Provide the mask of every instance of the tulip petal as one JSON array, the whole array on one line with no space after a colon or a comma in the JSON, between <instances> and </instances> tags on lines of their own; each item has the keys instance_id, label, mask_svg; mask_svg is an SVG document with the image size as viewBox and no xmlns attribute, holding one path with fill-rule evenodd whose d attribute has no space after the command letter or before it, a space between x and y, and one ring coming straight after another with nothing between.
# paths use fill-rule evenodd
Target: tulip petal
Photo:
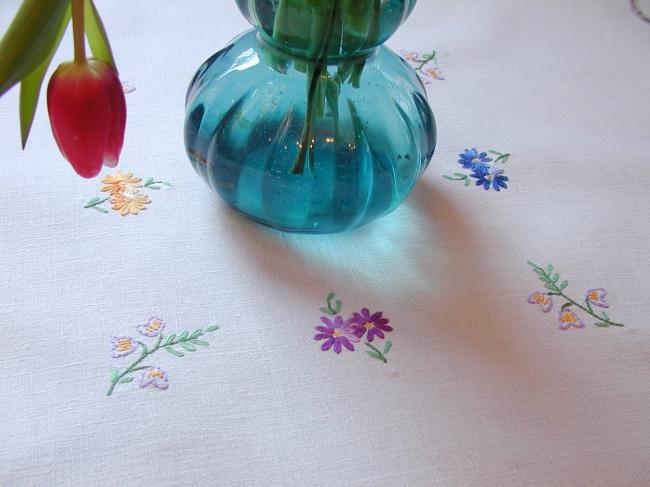
<instances>
[{"instance_id":1,"label":"tulip petal","mask_svg":"<svg viewBox=\"0 0 650 487\"><path fill-rule=\"evenodd\" d=\"M123 144L126 119L126 110L125 95L120 82L114 70L107 64L100 61L91 60L90 64L101 76L104 82L110 100L111 108L111 123L110 130L103 158L103 164L108 167L116 167Z\"/></svg>"},{"instance_id":2,"label":"tulip petal","mask_svg":"<svg viewBox=\"0 0 650 487\"><path fill-rule=\"evenodd\" d=\"M104 153L111 130L111 103L103 78L86 64L63 63L53 75L48 86L48 110L54 137L63 155L71 164L77 173L83 177L90 178L95 176L100 172L104 157Z\"/></svg>"}]
</instances>

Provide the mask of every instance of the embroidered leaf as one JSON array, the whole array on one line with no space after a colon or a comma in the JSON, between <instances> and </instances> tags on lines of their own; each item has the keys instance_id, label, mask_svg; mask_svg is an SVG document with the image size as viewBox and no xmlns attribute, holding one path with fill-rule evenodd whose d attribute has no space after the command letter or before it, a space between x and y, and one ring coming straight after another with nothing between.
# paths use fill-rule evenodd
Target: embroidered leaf
<instances>
[{"instance_id":1,"label":"embroidered leaf","mask_svg":"<svg viewBox=\"0 0 650 487\"><path fill-rule=\"evenodd\" d=\"M179 357L183 357L184 355L183 353L176 350L170 345L163 347L167 352L175 356Z\"/></svg>"},{"instance_id":2,"label":"embroidered leaf","mask_svg":"<svg viewBox=\"0 0 650 487\"><path fill-rule=\"evenodd\" d=\"M209 343L205 341L197 339L190 339L191 343L202 346L209 346Z\"/></svg>"},{"instance_id":3,"label":"embroidered leaf","mask_svg":"<svg viewBox=\"0 0 650 487\"><path fill-rule=\"evenodd\" d=\"M551 279L551 282L555 283L554 284L558 282L560 278L560 275L556 273L556 274L553 275Z\"/></svg>"},{"instance_id":4,"label":"embroidered leaf","mask_svg":"<svg viewBox=\"0 0 650 487\"><path fill-rule=\"evenodd\" d=\"M553 269L553 265L549 264L548 265L546 268L546 272L549 276L552 273Z\"/></svg>"},{"instance_id":5,"label":"embroidered leaf","mask_svg":"<svg viewBox=\"0 0 650 487\"><path fill-rule=\"evenodd\" d=\"M566 302L568 303L564 303L561 308L562 311L572 306L573 304L574 303Z\"/></svg>"},{"instance_id":6,"label":"embroidered leaf","mask_svg":"<svg viewBox=\"0 0 650 487\"><path fill-rule=\"evenodd\" d=\"M195 330L189 335L189 339L191 340L197 338L203 334L203 330L200 328Z\"/></svg>"},{"instance_id":7,"label":"embroidered leaf","mask_svg":"<svg viewBox=\"0 0 650 487\"><path fill-rule=\"evenodd\" d=\"M210 326L204 329L204 332L208 333L219 329L219 326L213 325Z\"/></svg>"},{"instance_id":8,"label":"embroidered leaf","mask_svg":"<svg viewBox=\"0 0 650 487\"><path fill-rule=\"evenodd\" d=\"M150 178L147 178L143 184L146 187L154 181L152 177L148 177Z\"/></svg>"},{"instance_id":9,"label":"embroidered leaf","mask_svg":"<svg viewBox=\"0 0 650 487\"><path fill-rule=\"evenodd\" d=\"M544 287L549 290L554 291L556 290L556 286L555 286L551 284L545 284Z\"/></svg>"},{"instance_id":10,"label":"embroidered leaf","mask_svg":"<svg viewBox=\"0 0 650 487\"><path fill-rule=\"evenodd\" d=\"M595 322L594 325L598 327L609 327L610 325L608 323L600 322Z\"/></svg>"},{"instance_id":11,"label":"embroidered leaf","mask_svg":"<svg viewBox=\"0 0 650 487\"><path fill-rule=\"evenodd\" d=\"M173 334L168 337L163 346L163 347L168 345L175 341L176 336L177 335Z\"/></svg>"},{"instance_id":12,"label":"embroidered leaf","mask_svg":"<svg viewBox=\"0 0 650 487\"><path fill-rule=\"evenodd\" d=\"M119 383L128 383L133 381L133 378L131 377L125 377L121 379L120 378Z\"/></svg>"},{"instance_id":13,"label":"embroidered leaf","mask_svg":"<svg viewBox=\"0 0 650 487\"><path fill-rule=\"evenodd\" d=\"M388 354L392 348L392 341L387 341L384 347L384 354Z\"/></svg>"},{"instance_id":14,"label":"embroidered leaf","mask_svg":"<svg viewBox=\"0 0 650 487\"><path fill-rule=\"evenodd\" d=\"M188 331L184 331L179 335L178 336L176 341L181 341L186 339L189 334L189 332Z\"/></svg>"},{"instance_id":15,"label":"embroidered leaf","mask_svg":"<svg viewBox=\"0 0 650 487\"><path fill-rule=\"evenodd\" d=\"M87 201L85 208L96 203L102 198L98 197L94 197Z\"/></svg>"},{"instance_id":16,"label":"embroidered leaf","mask_svg":"<svg viewBox=\"0 0 650 487\"><path fill-rule=\"evenodd\" d=\"M192 352L196 351L196 348L192 345L189 343L185 341L182 341L178 343L179 346L188 351Z\"/></svg>"},{"instance_id":17,"label":"embroidered leaf","mask_svg":"<svg viewBox=\"0 0 650 487\"><path fill-rule=\"evenodd\" d=\"M113 368L111 372L111 382L115 382L117 379L119 375L119 369L115 368Z\"/></svg>"},{"instance_id":18,"label":"embroidered leaf","mask_svg":"<svg viewBox=\"0 0 650 487\"><path fill-rule=\"evenodd\" d=\"M493 150L488 150L488 153L499 156L502 156L503 154L497 151Z\"/></svg>"},{"instance_id":19,"label":"embroidered leaf","mask_svg":"<svg viewBox=\"0 0 650 487\"><path fill-rule=\"evenodd\" d=\"M562 291L569 285L568 281L564 280L558 287L559 290Z\"/></svg>"},{"instance_id":20,"label":"embroidered leaf","mask_svg":"<svg viewBox=\"0 0 650 487\"><path fill-rule=\"evenodd\" d=\"M467 179L464 184L465 186L469 186L471 183L472 182L468 179Z\"/></svg>"},{"instance_id":21,"label":"embroidered leaf","mask_svg":"<svg viewBox=\"0 0 650 487\"><path fill-rule=\"evenodd\" d=\"M373 351L367 351L366 353L370 356L379 360L383 360L382 356L378 353Z\"/></svg>"},{"instance_id":22,"label":"embroidered leaf","mask_svg":"<svg viewBox=\"0 0 650 487\"><path fill-rule=\"evenodd\" d=\"M321 307L319 308L322 313L330 315L334 315L333 314L330 310L323 307Z\"/></svg>"},{"instance_id":23,"label":"embroidered leaf","mask_svg":"<svg viewBox=\"0 0 650 487\"><path fill-rule=\"evenodd\" d=\"M337 300L336 303L336 309L335 309L338 314L341 310L342 304L340 300Z\"/></svg>"}]
</instances>

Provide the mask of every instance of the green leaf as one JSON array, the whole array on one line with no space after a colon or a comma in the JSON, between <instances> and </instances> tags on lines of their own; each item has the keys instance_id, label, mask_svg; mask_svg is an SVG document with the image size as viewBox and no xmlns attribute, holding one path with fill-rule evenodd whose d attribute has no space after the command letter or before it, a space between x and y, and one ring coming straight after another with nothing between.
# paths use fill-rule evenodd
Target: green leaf
<instances>
[{"instance_id":1,"label":"green leaf","mask_svg":"<svg viewBox=\"0 0 650 487\"><path fill-rule=\"evenodd\" d=\"M160 183L166 186L170 187L174 186L171 183L162 181Z\"/></svg>"},{"instance_id":2,"label":"green leaf","mask_svg":"<svg viewBox=\"0 0 650 487\"><path fill-rule=\"evenodd\" d=\"M189 336L189 340L197 338L202 335L203 335L203 330L201 328L194 330Z\"/></svg>"},{"instance_id":3,"label":"green leaf","mask_svg":"<svg viewBox=\"0 0 650 487\"><path fill-rule=\"evenodd\" d=\"M607 312L603 311L603 317L604 317L606 321L610 321L610 318Z\"/></svg>"},{"instance_id":4,"label":"green leaf","mask_svg":"<svg viewBox=\"0 0 650 487\"><path fill-rule=\"evenodd\" d=\"M101 207L97 206L92 206L92 208L100 212L105 213L109 213L109 211Z\"/></svg>"},{"instance_id":5,"label":"green leaf","mask_svg":"<svg viewBox=\"0 0 650 487\"><path fill-rule=\"evenodd\" d=\"M218 330L220 326L212 325L202 330L206 333L207 333Z\"/></svg>"},{"instance_id":6,"label":"green leaf","mask_svg":"<svg viewBox=\"0 0 650 487\"><path fill-rule=\"evenodd\" d=\"M86 202L86 204L85 208L86 208L93 205L101 200L102 199L98 197L94 197Z\"/></svg>"},{"instance_id":7,"label":"green leaf","mask_svg":"<svg viewBox=\"0 0 650 487\"><path fill-rule=\"evenodd\" d=\"M488 150L488 153L499 156L502 156L503 154L497 151L493 150Z\"/></svg>"},{"instance_id":8,"label":"green leaf","mask_svg":"<svg viewBox=\"0 0 650 487\"><path fill-rule=\"evenodd\" d=\"M383 360L382 356L378 353L373 351L367 351L366 353L370 356L379 360Z\"/></svg>"},{"instance_id":9,"label":"green leaf","mask_svg":"<svg viewBox=\"0 0 650 487\"><path fill-rule=\"evenodd\" d=\"M107 35L104 26L97 10L92 0L85 0L84 11L84 24L86 36L92 53L94 57L99 59L108 63L117 71L115 62Z\"/></svg>"},{"instance_id":10,"label":"green leaf","mask_svg":"<svg viewBox=\"0 0 650 487\"><path fill-rule=\"evenodd\" d=\"M125 377L120 380L119 379L119 383L128 383L133 381L133 378L131 377Z\"/></svg>"},{"instance_id":11,"label":"green leaf","mask_svg":"<svg viewBox=\"0 0 650 487\"><path fill-rule=\"evenodd\" d=\"M113 368L111 372L111 382L115 382L116 381L118 376L119 376L119 369L115 368Z\"/></svg>"},{"instance_id":12,"label":"green leaf","mask_svg":"<svg viewBox=\"0 0 650 487\"><path fill-rule=\"evenodd\" d=\"M35 115L41 89L47 70L65 32L70 21L71 13L69 5L65 11L63 16L60 20L60 24L56 35L44 59L32 72L28 74L22 79L20 87L19 109L22 149L26 147L28 138Z\"/></svg>"},{"instance_id":13,"label":"green leaf","mask_svg":"<svg viewBox=\"0 0 650 487\"><path fill-rule=\"evenodd\" d=\"M322 313L330 315L333 315L332 311L328 309L322 307L320 308L319 308Z\"/></svg>"},{"instance_id":14,"label":"green leaf","mask_svg":"<svg viewBox=\"0 0 650 487\"><path fill-rule=\"evenodd\" d=\"M553 285L548 283L544 285L545 288L551 291L556 291L557 288Z\"/></svg>"},{"instance_id":15,"label":"green leaf","mask_svg":"<svg viewBox=\"0 0 650 487\"><path fill-rule=\"evenodd\" d=\"M387 341L384 348L384 354L388 354L392 348L392 341Z\"/></svg>"},{"instance_id":16,"label":"green leaf","mask_svg":"<svg viewBox=\"0 0 650 487\"><path fill-rule=\"evenodd\" d=\"M193 352L196 351L196 348L188 342L186 341L182 341L178 343L178 345L187 351Z\"/></svg>"},{"instance_id":17,"label":"green leaf","mask_svg":"<svg viewBox=\"0 0 650 487\"><path fill-rule=\"evenodd\" d=\"M454 176L456 176L464 180L464 179L468 179L468 175L467 175L463 173L454 173Z\"/></svg>"},{"instance_id":18,"label":"green leaf","mask_svg":"<svg viewBox=\"0 0 650 487\"><path fill-rule=\"evenodd\" d=\"M161 188L160 186L154 185L150 185L146 187L149 189L156 190L160 190Z\"/></svg>"},{"instance_id":19,"label":"green leaf","mask_svg":"<svg viewBox=\"0 0 650 487\"><path fill-rule=\"evenodd\" d=\"M527 261L527 264L537 270L541 270L541 267L540 267L531 261Z\"/></svg>"},{"instance_id":20,"label":"green leaf","mask_svg":"<svg viewBox=\"0 0 650 487\"><path fill-rule=\"evenodd\" d=\"M469 186L471 183L472 182L468 179L466 179L464 184L465 186Z\"/></svg>"},{"instance_id":21,"label":"green leaf","mask_svg":"<svg viewBox=\"0 0 650 487\"><path fill-rule=\"evenodd\" d=\"M177 341L181 341L186 339L188 337L189 333L189 331L183 331L179 336L178 334Z\"/></svg>"},{"instance_id":22,"label":"green leaf","mask_svg":"<svg viewBox=\"0 0 650 487\"><path fill-rule=\"evenodd\" d=\"M28 75L36 70L48 57L55 42L58 37L62 20L68 11L70 0L24 0L12 22L0 43L0 96Z\"/></svg>"},{"instance_id":23,"label":"green leaf","mask_svg":"<svg viewBox=\"0 0 650 487\"><path fill-rule=\"evenodd\" d=\"M553 265L549 264L546 268L546 272L548 275L552 275L551 274L553 270Z\"/></svg>"},{"instance_id":24,"label":"green leaf","mask_svg":"<svg viewBox=\"0 0 650 487\"><path fill-rule=\"evenodd\" d=\"M455 181L456 179L452 177L447 175L443 175L443 179L444 178L448 180Z\"/></svg>"},{"instance_id":25,"label":"green leaf","mask_svg":"<svg viewBox=\"0 0 650 487\"><path fill-rule=\"evenodd\" d=\"M152 177L147 178L143 184L146 187L154 181Z\"/></svg>"},{"instance_id":26,"label":"green leaf","mask_svg":"<svg viewBox=\"0 0 650 487\"><path fill-rule=\"evenodd\" d=\"M611 326L607 323L601 322L595 322L594 325L598 327L603 327L603 328Z\"/></svg>"},{"instance_id":27,"label":"green leaf","mask_svg":"<svg viewBox=\"0 0 650 487\"><path fill-rule=\"evenodd\" d=\"M168 336L163 345L164 346L166 346L170 344L175 341L176 336L177 335L173 334L169 336Z\"/></svg>"},{"instance_id":28,"label":"green leaf","mask_svg":"<svg viewBox=\"0 0 650 487\"><path fill-rule=\"evenodd\" d=\"M555 284L556 283L559 281L560 277L560 275L556 273L556 274L553 275L551 279L551 282Z\"/></svg>"},{"instance_id":29,"label":"green leaf","mask_svg":"<svg viewBox=\"0 0 650 487\"><path fill-rule=\"evenodd\" d=\"M209 343L205 341L197 339L192 339L190 340L192 344L202 346L209 346Z\"/></svg>"},{"instance_id":30,"label":"green leaf","mask_svg":"<svg viewBox=\"0 0 650 487\"><path fill-rule=\"evenodd\" d=\"M562 291L569 285L568 281L564 280L558 287L559 290Z\"/></svg>"},{"instance_id":31,"label":"green leaf","mask_svg":"<svg viewBox=\"0 0 650 487\"><path fill-rule=\"evenodd\" d=\"M562 311L574 305L572 304L574 303L566 302L568 303L564 303L561 308Z\"/></svg>"},{"instance_id":32,"label":"green leaf","mask_svg":"<svg viewBox=\"0 0 650 487\"><path fill-rule=\"evenodd\" d=\"M167 352L175 356L179 357L183 357L184 355L184 354L174 349L171 345L166 345L168 346L163 347Z\"/></svg>"},{"instance_id":33,"label":"green leaf","mask_svg":"<svg viewBox=\"0 0 650 487\"><path fill-rule=\"evenodd\" d=\"M337 313L340 312L342 305L341 301L339 300L336 301L336 306L335 310Z\"/></svg>"}]
</instances>

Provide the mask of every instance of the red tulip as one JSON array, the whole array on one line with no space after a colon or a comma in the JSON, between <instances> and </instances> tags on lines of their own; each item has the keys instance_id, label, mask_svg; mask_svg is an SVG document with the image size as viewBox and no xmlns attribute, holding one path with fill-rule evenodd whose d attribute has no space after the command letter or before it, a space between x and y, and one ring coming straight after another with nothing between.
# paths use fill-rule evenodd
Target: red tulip
<instances>
[{"instance_id":1,"label":"red tulip","mask_svg":"<svg viewBox=\"0 0 650 487\"><path fill-rule=\"evenodd\" d=\"M116 167L123 143L126 118L126 107L123 89L115 71L108 63L95 59L90 59L86 62L69 62L61 64L54 73L48 85L48 109L52 130L59 149L80 176L88 178L94 177L100 172L102 164L111 167Z\"/></svg>"}]
</instances>

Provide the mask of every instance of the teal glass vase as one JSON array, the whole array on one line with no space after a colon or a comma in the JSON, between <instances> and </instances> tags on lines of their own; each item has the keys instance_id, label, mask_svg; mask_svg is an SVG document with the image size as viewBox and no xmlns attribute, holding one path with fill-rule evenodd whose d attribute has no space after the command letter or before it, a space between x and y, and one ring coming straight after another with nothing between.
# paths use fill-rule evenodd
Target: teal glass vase
<instances>
[{"instance_id":1,"label":"teal glass vase","mask_svg":"<svg viewBox=\"0 0 650 487\"><path fill-rule=\"evenodd\" d=\"M190 84L186 99L185 142L187 154L195 169L229 205L251 219L283 231L313 233L332 233L358 227L394 210L403 202L432 158L436 141L435 123L424 88L414 69L383 44L413 10L416 0L237 0L238 7L256 29L242 34L206 61L199 69Z\"/></svg>"}]
</instances>

